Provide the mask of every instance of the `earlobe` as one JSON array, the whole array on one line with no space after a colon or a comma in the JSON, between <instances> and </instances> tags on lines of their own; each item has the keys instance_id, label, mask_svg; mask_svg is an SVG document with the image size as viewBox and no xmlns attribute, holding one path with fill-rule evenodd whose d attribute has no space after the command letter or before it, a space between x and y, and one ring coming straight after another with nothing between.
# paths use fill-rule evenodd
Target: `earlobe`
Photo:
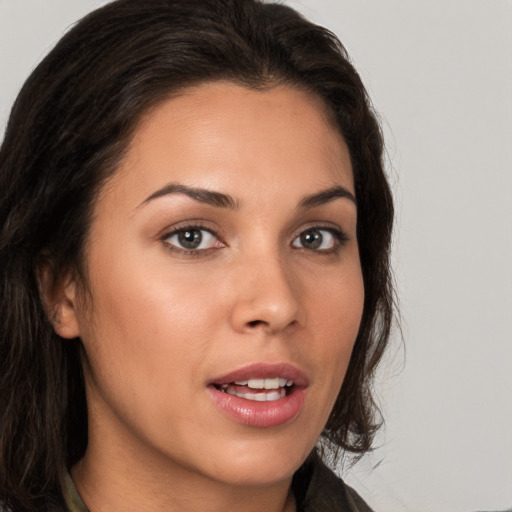
<instances>
[{"instance_id":1,"label":"earlobe","mask_svg":"<svg viewBox=\"0 0 512 512\"><path fill-rule=\"evenodd\" d=\"M75 279L71 272L56 278L50 263L44 263L38 267L38 283L40 296L47 315L56 333L63 338L72 339L80 336L80 331L77 313L77 291Z\"/></svg>"}]
</instances>

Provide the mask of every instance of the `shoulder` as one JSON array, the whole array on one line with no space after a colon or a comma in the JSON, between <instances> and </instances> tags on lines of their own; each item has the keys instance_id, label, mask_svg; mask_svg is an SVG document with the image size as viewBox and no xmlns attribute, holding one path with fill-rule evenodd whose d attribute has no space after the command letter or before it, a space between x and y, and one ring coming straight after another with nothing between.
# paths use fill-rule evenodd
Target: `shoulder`
<instances>
[{"instance_id":1,"label":"shoulder","mask_svg":"<svg viewBox=\"0 0 512 512\"><path fill-rule=\"evenodd\" d=\"M345 487L348 501L351 505L354 512L373 512L369 506L363 499L354 489L349 486L345 484Z\"/></svg>"},{"instance_id":2,"label":"shoulder","mask_svg":"<svg viewBox=\"0 0 512 512\"><path fill-rule=\"evenodd\" d=\"M325 465L317 454L312 454L294 478L294 491L296 495L298 504L298 510L301 512L372 512L372 510L356 491L346 484Z\"/></svg>"}]
</instances>

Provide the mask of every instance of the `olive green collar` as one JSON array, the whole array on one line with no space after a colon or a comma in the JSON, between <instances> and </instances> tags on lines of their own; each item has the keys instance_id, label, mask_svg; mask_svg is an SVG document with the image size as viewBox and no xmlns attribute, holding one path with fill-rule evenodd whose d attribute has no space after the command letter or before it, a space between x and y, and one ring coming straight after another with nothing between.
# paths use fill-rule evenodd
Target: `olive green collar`
<instances>
[{"instance_id":1,"label":"olive green collar","mask_svg":"<svg viewBox=\"0 0 512 512\"><path fill-rule=\"evenodd\" d=\"M69 473L67 471L64 478L63 487L63 492L64 500L69 512L90 512L81 498L75 485Z\"/></svg>"}]
</instances>

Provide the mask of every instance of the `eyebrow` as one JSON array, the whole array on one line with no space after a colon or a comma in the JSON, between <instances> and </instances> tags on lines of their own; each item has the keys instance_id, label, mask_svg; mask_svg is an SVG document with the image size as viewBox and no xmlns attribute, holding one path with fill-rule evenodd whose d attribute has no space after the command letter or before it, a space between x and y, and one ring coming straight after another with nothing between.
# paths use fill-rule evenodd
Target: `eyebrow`
<instances>
[{"instance_id":1,"label":"eyebrow","mask_svg":"<svg viewBox=\"0 0 512 512\"><path fill-rule=\"evenodd\" d=\"M192 187L177 183L169 183L146 198L139 206L141 206L153 200L167 195L178 194L183 194L197 201L216 207L227 208L235 210L239 208L239 202L232 197L230 195L205 189Z\"/></svg>"},{"instance_id":2,"label":"eyebrow","mask_svg":"<svg viewBox=\"0 0 512 512\"><path fill-rule=\"evenodd\" d=\"M337 185L325 190L307 196L302 199L298 207L303 209L317 207L332 201L339 198L344 198L349 200L357 205L356 199L354 195L344 187Z\"/></svg>"},{"instance_id":3,"label":"eyebrow","mask_svg":"<svg viewBox=\"0 0 512 512\"><path fill-rule=\"evenodd\" d=\"M170 183L154 192L143 201L138 207L142 206L153 200L167 195L178 194L183 194L195 200L215 207L226 208L234 210L239 209L240 205L238 201L231 196L226 194L201 188L191 187L177 183ZM328 189L309 195L303 198L298 205L300 209L305 209L320 206L339 198L345 198L356 204L356 197L349 191L341 186L337 185Z\"/></svg>"}]
</instances>

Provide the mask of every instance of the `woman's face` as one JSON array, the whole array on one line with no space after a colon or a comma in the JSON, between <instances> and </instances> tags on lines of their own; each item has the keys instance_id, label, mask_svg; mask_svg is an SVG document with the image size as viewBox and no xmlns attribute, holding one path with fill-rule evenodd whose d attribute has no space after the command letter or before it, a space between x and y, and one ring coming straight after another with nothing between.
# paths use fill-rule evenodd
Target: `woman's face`
<instances>
[{"instance_id":1,"label":"woman's face","mask_svg":"<svg viewBox=\"0 0 512 512\"><path fill-rule=\"evenodd\" d=\"M264 485L290 478L314 446L328 418L343 380L360 323L364 294L356 234L356 210L352 170L347 147L317 99L304 92L280 85L260 92L226 82L197 86L161 104L144 117L118 170L97 199L86 250L88 300L78 301L71 285L66 292L74 313L63 335L80 335L84 345L90 438L86 461L121 465L118 471L136 471L142 466L239 485Z\"/></svg>"}]
</instances>

